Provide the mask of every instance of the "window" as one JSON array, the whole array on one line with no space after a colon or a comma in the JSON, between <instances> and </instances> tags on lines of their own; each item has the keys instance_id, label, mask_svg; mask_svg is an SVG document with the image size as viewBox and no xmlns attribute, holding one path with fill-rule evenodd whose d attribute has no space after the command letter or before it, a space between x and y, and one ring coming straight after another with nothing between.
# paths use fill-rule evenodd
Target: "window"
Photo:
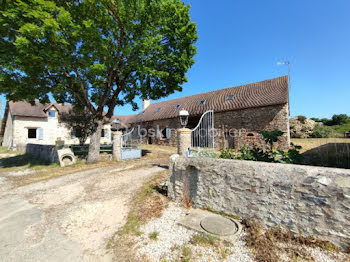
<instances>
[{"instance_id":1,"label":"window","mask_svg":"<svg viewBox=\"0 0 350 262\"><path fill-rule=\"evenodd\" d=\"M201 100L200 103L200 105L204 105L206 101L207 100Z\"/></svg>"},{"instance_id":2,"label":"window","mask_svg":"<svg viewBox=\"0 0 350 262\"><path fill-rule=\"evenodd\" d=\"M165 127L167 128L162 129L161 133L162 135L162 139L170 139L171 137L171 128L169 127Z\"/></svg>"},{"instance_id":3,"label":"window","mask_svg":"<svg viewBox=\"0 0 350 262\"><path fill-rule=\"evenodd\" d=\"M157 108L156 112L160 112L161 108L159 108L161 107Z\"/></svg>"},{"instance_id":4,"label":"window","mask_svg":"<svg viewBox=\"0 0 350 262\"><path fill-rule=\"evenodd\" d=\"M48 114L50 118L52 118L56 117L56 112L54 111L49 111Z\"/></svg>"},{"instance_id":5,"label":"window","mask_svg":"<svg viewBox=\"0 0 350 262\"><path fill-rule=\"evenodd\" d=\"M107 129L102 129L101 132L101 138L109 138L109 130Z\"/></svg>"},{"instance_id":6,"label":"window","mask_svg":"<svg viewBox=\"0 0 350 262\"><path fill-rule=\"evenodd\" d=\"M226 97L226 101L231 100L233 100L234 96L235 95L229 95Z\"/></svg>"},{"instance_id":7,"label":"window","mask_svg":"<svg viewBox=\"0 0 350 262\"><path fill-rule=\"evenodd\" d=\"M32 139L36 139L37 137L37 129L35 128L28 128L28 138Z\"/></svg>"},{"instance_id":8,"label":"window","mask_svg":"<svg viewBox=\"0 0 350 262\"><path fill-rule=\"evenodd\" d=\"M175 106L175 109L179 109L181 105L179 104Z\"/></svg>"}]
</instances>

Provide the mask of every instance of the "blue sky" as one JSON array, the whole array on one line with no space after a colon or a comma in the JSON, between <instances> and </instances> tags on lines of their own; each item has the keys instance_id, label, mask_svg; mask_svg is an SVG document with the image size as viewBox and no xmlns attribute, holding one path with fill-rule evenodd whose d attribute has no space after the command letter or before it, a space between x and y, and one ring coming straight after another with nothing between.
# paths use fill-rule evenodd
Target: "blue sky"
<instances>
[{"instance_id":1,"label":"blue sky","mask_svg":"<svg viewBox=\"0 0 350 262\"><path fill-rule=\"evenodd\" d=\"M189 71L187 75L189 81L183 87L183 92L174 94L162 100L179 97L272 78L287 74L287 66L276 66L277 61L291 61L291 115L305 115L309 117L330 117L334 114L345 113L350 115L350 0L344 0L243 0L221 0L215 1L193 0L186 0L191 6L191 18L197 23L199 39L197 45L196 63ZM115 110L119 114L128 114L133 112L129 106Z\"/></svg>"},{"instance_id":2,"label":"blue sky","mask_svg":"<svg viewBox=\"0 0 350 262\"><path fill-rule=\"evenodd\" d=\"M309 117L330 117L334 114L345 113L350 115L350 0L342 0L220 0L216 1L200 0L186 0L191 6L191 19L197 23L199 39L197 45L196 63L189 71L187 75L189 82L183 85L183 92L178 92L158 101L259 81L272 78L287 74L287 68L283 66L276 66L277 61L291 61L291 115L305 115ZM134 114L130 106L116 108L115 114ZM138 100L139 106L142 102Z\"/></svg>"}]
</instances>

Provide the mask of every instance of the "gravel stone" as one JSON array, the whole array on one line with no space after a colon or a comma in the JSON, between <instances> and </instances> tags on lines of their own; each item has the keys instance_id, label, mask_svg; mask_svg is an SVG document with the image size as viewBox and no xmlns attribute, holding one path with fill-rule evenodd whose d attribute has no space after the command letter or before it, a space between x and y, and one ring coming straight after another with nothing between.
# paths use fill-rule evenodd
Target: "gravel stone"
<instances>
[{"instance_id":1,"label":"gravel stone","mask_svg":"<svg viewBox=\"0 0 350 262\"><path fill-rule=\"evenodd\" d=\"M176 261L182 256L182 247L185 245L192 250L192 255L195 261L221 261L244 262L248 262L253 261L249 250L240 238L234 245L226 247L228 256L223 260L213 247L204 246L195 246L189 243L192 237L198 233L186 229L176 223L186 216L186 210L175 203L170 203L169 207L164 211L162 217L152 220L141 228L143 234L135 239L136 247L138 251L137 256L138 260L146 256L150 261L159 261L164 258L167 261ZM159 234L157 240L151 240L148 235L154 232L158 232Z\"/></svg>"}]
</instances>

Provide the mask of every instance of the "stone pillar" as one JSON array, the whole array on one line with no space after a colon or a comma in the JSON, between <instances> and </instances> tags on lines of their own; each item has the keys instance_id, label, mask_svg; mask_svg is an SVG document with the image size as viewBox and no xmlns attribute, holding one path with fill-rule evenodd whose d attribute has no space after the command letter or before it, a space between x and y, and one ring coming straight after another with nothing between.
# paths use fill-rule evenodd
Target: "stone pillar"
<instances>
[{"instance_id":1,"label":"stone pillar","mask_svg":"<svg viewBox=\"0 0 350 262\"><path fill-rule=\"evenodd\" d=\"M121 160L121 140L122 132L120 131L114 131L113 133L112 131L113 139L113 149L112 153L113 155L113 159L119 161Z\"/></svg>"},{"instance_id":2,"label":"stone pillar","mask_svg":"<svg viewBox=\"0 0 350 262\"><path fill-rule=\"evenodd\" d=\"M186 155L186 153L191 146L191 130L186 128L182 128L177 130L177 151L179 155L187 156Z\"/></svg>"}]
</instances>

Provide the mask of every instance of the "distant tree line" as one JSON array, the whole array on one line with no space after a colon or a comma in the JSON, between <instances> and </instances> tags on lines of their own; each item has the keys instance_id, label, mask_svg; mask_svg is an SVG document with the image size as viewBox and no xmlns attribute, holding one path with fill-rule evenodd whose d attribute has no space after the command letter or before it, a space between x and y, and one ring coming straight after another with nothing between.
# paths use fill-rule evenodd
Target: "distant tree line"
<instances>
[{"instance_id":1,"label":"distant tree line","mask_svg":"<svg viewBox=\"0 0 350 262\"><path fill-rule=\"evenodd\" d=\"M321 123L328 126L341 125L348 123L350 123L350 117L346 114L334 114L331 119L325 118L310 118L316 122Z\"/></svg>"}]
</instances>

